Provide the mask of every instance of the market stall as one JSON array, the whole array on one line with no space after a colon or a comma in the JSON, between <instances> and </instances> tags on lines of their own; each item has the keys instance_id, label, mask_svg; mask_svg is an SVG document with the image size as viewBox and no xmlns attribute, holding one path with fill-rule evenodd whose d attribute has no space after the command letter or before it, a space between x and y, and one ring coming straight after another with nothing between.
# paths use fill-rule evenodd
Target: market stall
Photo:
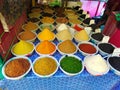
<instances>
[{"instance_id":1,"label":"market stall","mask_svg":"<svg viewBox=\"0 0 120 90\"><path fill-rule=\"evenodd\" d=\"M31 10L24 15L24 21L22 16L21 19L22 24L17 24L21 30L15 32L14 36L18 39L11 45L9 52L13 55L7 59L2 68L2 73L4 78L0 80L0 89L5 90L62 90L107 90L114 89L118 85L120 72L119 73L119 66L115 65L115 63L120 63L115 60L114 64L110 62L112 62L114 58L117 58L119 62L119 57L113 56L112 55L115 48L116 50L116 46L108 42L108 40L103 40L104 36L101 32L100 28L93 30L91 26L95 24L95 20L90 17L89 13L81 8L81 6L76 6L72 8L68 8L58 7L54 8L50 6L46 5L42 5L29 9ZM117 69L111 69L112 66ZM112 56L109 58L110 54ZM13 30L15 29L10 29Z\"/></svg>"}]
</instances>

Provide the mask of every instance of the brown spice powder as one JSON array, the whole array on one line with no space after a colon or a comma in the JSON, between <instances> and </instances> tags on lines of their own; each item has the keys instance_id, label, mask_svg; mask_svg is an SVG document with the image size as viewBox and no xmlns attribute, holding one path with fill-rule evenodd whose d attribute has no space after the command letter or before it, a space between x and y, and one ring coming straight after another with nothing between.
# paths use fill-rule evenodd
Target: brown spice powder
<instances>
[{"instance_id":1,"label":"brown spice powder","mask_svg":"<svg viewBox=\"0 0 120 90\"><path fill-rule=\"evenodd\" d=\"M30 67L30 63L28 62L29 61L23 58L18 58L20 59L16 59L11 61L6 65L5 70L6 75L10 77L17 77L24 74L29 68Z\"/></svg>"},{"instance_id":2,"label":"brown spice powder","mask_svg":"<svg viewBox=\"0 0 120 90\"><path fill-rule=\"evenodd\" d=\"M58 45L59 50L64 53L69 53L67 54L74 53L76 51L76 47L71 40L66 40L64 41Z\"/></svg>"}]
</instances>

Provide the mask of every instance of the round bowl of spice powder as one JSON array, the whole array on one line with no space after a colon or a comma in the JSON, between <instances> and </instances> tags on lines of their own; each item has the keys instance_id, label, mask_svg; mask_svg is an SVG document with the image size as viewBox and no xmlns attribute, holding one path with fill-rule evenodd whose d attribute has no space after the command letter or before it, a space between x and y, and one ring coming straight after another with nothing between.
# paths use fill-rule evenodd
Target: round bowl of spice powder
<instances>
[{"instance_id":1,"label":"round bowl of spice powder","mask_svg":"<svg viewBox=\"0 0 120 90\"><path fill-rule=\"evenodd\" d=\"M33 43L31 42L26 41L22 40L20 40L20 41L14 44L11 49L11 53L15 56L28 56L32 55L33 52L35 47Z\"/></svg>"},{"instance_id":2,"label":"round bowl of spice powder","mask_svg":"<svg viewBox=\"0 0 120 90\"><path fill-rule=\"evenodd\" d=\"M107 62L110 68L115 74L120 76L120 57L118 56L110 56L109 58L108 56Z\"/></svg>"},{"instance_id":3,"label":"round bowl of spice powder","mask_svg":"<svg viewBox=\"0 0 120 90\"><path fill-rule=\"evenodd\" d=\"M37 44L35 50L37 53L37 54L42 55L53 55L56 51L56 47L54 43L47 40L43 41Z\"/></svg>"},{"instance_id":4,"label":"round bowl of spice powder","mask_svg":"<svg viewBox=\"0 0 120 90\"><path fill-rule=\"evenodd\" d=\"M102 33L92 33L90 36L91 41L96 44L97 44L102 41L102 40L104 36Z\"/></svg>"},{"instance_id":5,"label":"round bowl of spice powder","mask_svg":"<svg viewBox=\"0 0 120 90\"><path fill-rule=\"evenodd\" d=\"M53 76L57 71L59 66L59 63L58 62L54 57L50 56L42 56L37 58L36 58L33 63L32 69L35 75L37 75L39 77L44 78Z\"/></svg>"},{"instance_id":6,"label":"round bowl of spice powder","mask_svg":"<svg viewBox=\"0 0 120 90\"><path fill-rule=\"evenodd\" d=\"M28 30L34 32L37 30L38 30L39 27L38 24L34 23L30 21L26 23L27 24L22 25L22 29L24 30Z\"/></svg>"},{"instance_id":7,"label":"round bowl of spice powder","mask_svg":"<svg viewBox=\"0 0 120 90\"><path fill-rule=\"evenodd\" d=\"M104 75L108 73L110 68L109 67L106 60L99 54L95 55L86 56L84 59L84 64L86 69L91 75L95 76L99 76Z\"/></svg>"},{"instance_id":8,"label":"round bowl of spice powder","mask_svg":"<svg viewBox=\"0 0 120 90\"><path fill-rule=\"evenodd\" d=\"M13 80L17 80L22 78L28 74L31 69L32 62L31 61L28 57L22 56L17 56L19 57L14 57L8 60L4 65L2 69L2 72L5 78L8 79Z\"/></svg>"},{"instance_id":9,"label":"round bowl of spice powder","mask_svg":"<svg viewBox=\"0 0 120 90\"><path fill-rule=\"evenodd\" d=\"M78 49L84 56L97 54L98 52L98 50L97 46L90 42L85 41L81 41L83 42L78 43Z\"/></svg>"},{"instance_id":10,"label":"round bowl of spice powder","mask_svg":"<svg viewBox=\"0 0 120 90\"><path fill-rule=\"evenodd\" d=\"M37 36L38 35L34 32L28 31L22 31L24 32L20 32L17 37L19 40L29 41L30 42L34 42Z\"/></svg>"},{"instance_id":11,"label":"round bowl of spice powder","mask_svg":"<svg viewBox=\"0 0 120 90\"><path fill-rule=\"evenodd\" d=\"M116 47L112 44L110 43L101 43L103 42L97 44L99 52L102 56L106 56L111 55Z\"/></svg>"},{"instance_id":12,"label":"round bowl of spice powder","mask_svg":"<svg viewBox=\"0 0 120 90\"><path fill-rule=\"evenodd\" d=\"M77 49L75 44L70 40L66 40L62 42L60 42L57 46L58 50L62 55L67 54L73 54L77 52Z\"/></svg>"},{"instance_id":13,"label":"round bowl of spice powder","mask_svg":"<svg viewBox=\"0 0 120 90\"><path fill-rule=\"evenodd\" d=\"M59 61L60 64L60 68L62 72L69 76L72 76L77 75L83 72L84 68L83 62L82 62L81 58L78 57L74 55L65 55L61 57Z\"/></svg>"}]
</instances>

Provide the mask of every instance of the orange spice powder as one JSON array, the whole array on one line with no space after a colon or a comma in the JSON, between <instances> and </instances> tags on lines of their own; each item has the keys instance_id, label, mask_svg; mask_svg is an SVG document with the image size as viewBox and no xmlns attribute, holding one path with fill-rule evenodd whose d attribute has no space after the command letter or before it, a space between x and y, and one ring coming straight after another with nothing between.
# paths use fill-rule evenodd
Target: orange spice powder
<instances>
[{"instance_id":1,"label":"orange spice powder","mask_svg":"<svg viewBox=\"0 0 120 90\"><path fill-rule=\"evenodd\" d=\"M47 40L46 40L44 41L43 41L37 45L36 50L38 53L43 54L50 54L54 52L56 48L54 44Z\"/></svg>"}]
</instances>

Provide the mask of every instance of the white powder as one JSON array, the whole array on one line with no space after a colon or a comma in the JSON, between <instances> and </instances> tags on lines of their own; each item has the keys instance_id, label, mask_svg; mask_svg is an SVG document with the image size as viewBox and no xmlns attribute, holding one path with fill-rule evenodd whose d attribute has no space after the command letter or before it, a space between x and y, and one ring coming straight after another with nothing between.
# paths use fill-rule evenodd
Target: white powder
<instances>
[{"instance_id":1,"label":"white powder","mask_svg":"<svg viewBox=\"0 0 120 90\"><path fill-rule=\"evenodd\" d=\"M90 68L88 69L93 71L93 72L102 73L106 72L108 70L108 66L106 62L101 56L102 55L97 54L99 55L90 56L86 58L85 62L86 68ZM93 73L93 74L94 74L95 73Z\"/></svg>"},{"instance_id":2,"label":"white powder","mask_svg":"<svg viewBox=\"0 0 120 90\"><path fill-rule=\"evenodd\" d=\"M68 30L68 29L67 25L63 24L60 24L57 29L58 32L64 30Z\"/></svg>"}]
</instances>

